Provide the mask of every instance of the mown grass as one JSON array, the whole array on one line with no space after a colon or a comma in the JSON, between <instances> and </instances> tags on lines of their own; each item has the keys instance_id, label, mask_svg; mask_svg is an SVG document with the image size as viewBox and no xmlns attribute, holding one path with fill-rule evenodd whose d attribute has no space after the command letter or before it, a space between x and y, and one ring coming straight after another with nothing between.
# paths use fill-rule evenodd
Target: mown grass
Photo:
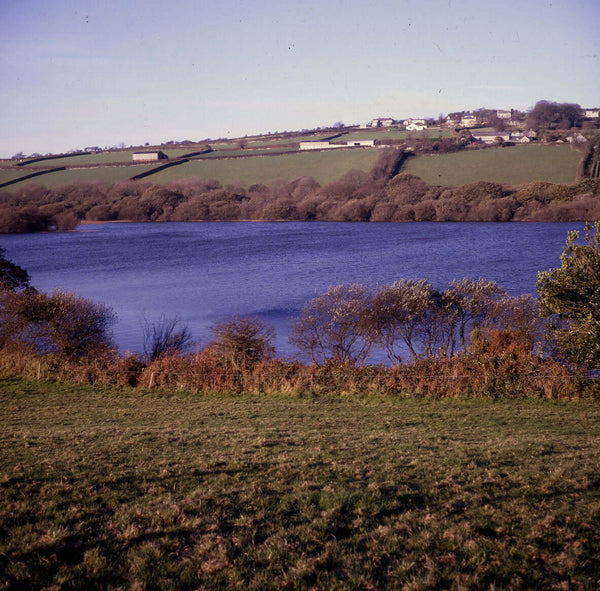
<instances>
[{"instance_id":1,"label":"mown grass","mask_svg":"<svg viewBox=\"0 0 600 591\"><path fill-rule=\"evenodd\" d=\"M367 171L371 169L380 153L377 149L342 149L326 151L293 153L275 156L262 156L247 158L216 160L203 160L191 161L182 165L165 170L152 176L152 182L163 184L182 178L199 177L218 180L223 183L239 183L246 187L256 183L268 183L275 179L294 180L303 176L310 176L322 184L338 179L351 169Z\"/></svg>"},{"instance_id":2,"label":"mown grass","mask_svg":"<svg viewBox=\"0 0 600 591\"><path fill-rule=\"evenodd\" d=\"M550 146L546 145L521 145L501 149L469 150L454 153L435 155L422 155L407 159L401 171L418 176L428 183L439 185L460 185L482 180L502 183L519 184L537 180L556 183L569 183L574 181L581 154L567 145Z\"/></svg>"},{"instance_id":3,"label":"mown grass","mask_svg":"<svg viewBox=\"0 0 600 591\"><path fill-rule=\"evenodd\" d=\"M373 589L486 588L591 589L600 586L600 406L591 402L555 402L456 400L433 401L368 397L210 396L172 395L5 380L0 382L0 582L1 588L226 588L263 589L300 588Z\"/></svg>"}]
</instances>

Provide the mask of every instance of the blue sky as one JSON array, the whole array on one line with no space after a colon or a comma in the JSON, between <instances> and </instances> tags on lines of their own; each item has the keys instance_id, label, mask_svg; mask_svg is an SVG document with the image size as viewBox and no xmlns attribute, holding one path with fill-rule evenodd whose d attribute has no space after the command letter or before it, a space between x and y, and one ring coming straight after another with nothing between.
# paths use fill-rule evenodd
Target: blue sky
<instances>
[{"instance_id":1,"label":"blue sky","mask_svg":"<svg viewBox=\"0 0 600 591\"><path fill-rule=\"evenodd\" d=\"M0 0L0 158L20 152L59 152L93 145L106 146L175 140L229 137L330 125L340 120L347 124L365 122L374 117L436 117L456 110L480 108L531 108L538 99L578 103L584 107L600 107L600 0L302 0L174 0L170 2L151 0Z\"/></svg>"}]
</instances>

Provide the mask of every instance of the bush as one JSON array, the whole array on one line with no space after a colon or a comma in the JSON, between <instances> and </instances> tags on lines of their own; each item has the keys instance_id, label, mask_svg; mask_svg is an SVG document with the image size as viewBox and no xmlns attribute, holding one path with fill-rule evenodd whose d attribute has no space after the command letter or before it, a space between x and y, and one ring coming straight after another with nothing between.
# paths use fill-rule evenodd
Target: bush
<instances>
[{"instance_id":1,"label":"bush","mask_svg":"<svg viewBox=\"0 0 600 591\"><path fill-rule=\"evenodd\" d=\"M237 316L232 316L216 323L210 329L214 337L211 347L221 358L225 360L236 370L251 367L257 363L271 358L275 352L272 343L274 332L272 328L265 326L263 322L256 318Z\"/></svg>"},{"instance_id":2,"label":"bush","mask_svg":"<svg viewBox=\"0 0 600 591\"><path fill-rule=\"evenodd\" d=\"M20 292L4 292L0 294L0 343L4 346L9 344L26 346L42 354L53 353L65 358L77 359L111 348L111 343L108 331L116 319L112 309L102 304L98 304L71 293L58 290L49 295L31 290Z\"/></svg>"}]
</instances>

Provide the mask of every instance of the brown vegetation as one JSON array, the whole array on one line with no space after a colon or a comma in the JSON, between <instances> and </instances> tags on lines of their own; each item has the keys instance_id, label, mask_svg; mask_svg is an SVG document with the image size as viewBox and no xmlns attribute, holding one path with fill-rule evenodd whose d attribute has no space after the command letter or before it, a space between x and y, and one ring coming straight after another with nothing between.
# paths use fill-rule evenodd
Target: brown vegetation
<instances>
[{"instance_id":1,"label":"brown vegetation","mask_svg":"<svg viewBox=\"0 0 600 591\"><path fill-rule=\"evenodd\" d=\"M384 150L370 173L352 170L343 175L339 180L322 186L310 177L302 177L291 182L277 180L267 185L253 185L247 188L198 178L177 181L165 186L154 185L146 181L121 181L111 185L99 183L79 183L47 188L32 184L24 186L11 193L0 193L0 233L11 233L72 229L82 222L125 220L132 221L224 221L251 220L403 222L408 221L586 221L600 218L600 179L583 179L571 186L536 181L520 186L510 186L483 181L455 187L432 186L413 175L396 172L406 154L401 150Z\"/></svg>"},{"instance_id":2,"label":"brown vegetation","mask_svg":"<svg viewBox=\"0 0 600 591\"><path fill-rule=\"evenodd\" d=\"M257 319L238 317L226 318L212 326L213 342L203 349L186 352L190 333L173 318L147 325L148 346L144 355L120 355L110 344L108 330L114 318L111 310L69 293L55 292L49 295L30 290L0 292L0 376L30 378L89 384L136 386L202 393L237 393L314 395L327 394L391 395L400 396L568 399L599 395L598 386L547 355L540 355L541 329L536 302L531 296L511 297L492 281L466 279L452 282L444 292L436 292L426 280L404 280L372 290L362 285L333 286L309 302L297 322L290 340L309 356L311 363L275 358L272 343L273 331ZM389 366L367 364L371 351L385 352L390 360Z\"/></svg>"}]
</instances>

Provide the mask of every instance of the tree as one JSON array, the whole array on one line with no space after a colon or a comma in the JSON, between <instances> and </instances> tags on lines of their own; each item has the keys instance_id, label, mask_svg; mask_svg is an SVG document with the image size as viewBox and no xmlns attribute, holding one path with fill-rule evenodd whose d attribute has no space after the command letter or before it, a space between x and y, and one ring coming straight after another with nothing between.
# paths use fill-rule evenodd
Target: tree
<instances>
[{"instance_id":1,"label":"tree","mask_svg":"<svg viewBox=\"0 0 600 591\"><path fill-rule=\"evenodd\" d=\"M26 270L15 264L5 258L5 249L0 248L0 290L17 291L29 288L30 277Z\"/></svg>"},{"instance_id":2,"label":"tree","mask_svg":"<svg viewBox=\"0 0 600 591\"><path fill-rule=\"evenodd\" d=\"M527 125L532 128L537 130L541 128L556 128L567 129L576 125L580 122L583 116L583 112L579 104L559 103L542 100L537 102L533 109L529 113L527 119Z\"/></svg>"},{"instance_id":3,"label":"tree","mask_svg":"<svg viewBox=\"0 0 600 591\"><path fill-rule=\"evenodd\" d=\"M579 242L579 232L575 231L569 233L561 258L561 268L538 273L537 288L540 300L540 315L548 319L546 327L547 339L557 347L559 356L572 365L584 369L600 369L600 220L592 224L586 224L583 243Z\"/></svg>"},{"instance_id":4,"label":"tree","mask_svg":"<svg viewBox=\"0 0 600 591\"><path fill-rule=\"evenodd\" d=\"M321 365L329 361L357 364L362 364L368 356L373 343L370 331L371 292L365 285L354 284L352 285L340 285L329 287L325 293L312 299L304 308L300 319L295 322L289 339L291 343L310 356L315 364Z\"/></svg>"},{"instance_id":5,"label":"tree","mask_svg":"<svg viewBox=\"0 0 600 591\"><path fill-rule=\"evenodd\" d=\"M239 370L246 368L272 357L275 351L272 342L274 335L273 327L268 327L259 319L251 317L244 317L236 315L222 320L214 324L210 329L214 337L212 344L214 350L232 365L234 369Z\"/></svg>"},{"instance_id":6,"label":"tree","mask_svg":"<svg viewBox=\"0 0 600 591\"><path fill-rule=\"evenodd\" d=\"M438 295L427 280L403 279L378 289L373 298L372 313L369 318L375 341L386 353L392 363L400 363L402 359L399 347L406 347L415 361L423 352L420 346L420 337L424 334L426 321L429 311L435 304L435 299Z\"/></svg>"},{"instance_id":7,"label":"tree","mask_svg":"<svg viewBox=\"0 0 600 591\"><path fill-rule=\"evenodd\" d=\"M143 323L143 339L144 343L143 350L144 356L148 361L153 361L163 356L175 353L184 352L191 344L192 340L191 333L186 325L181 325L178 316L170 317L162 315L158 321L150 322L144 316Z\"/></svg>"},{"instance_id":8,"label":"tree","mask_svg":"<svg viewBox=\"0 0 600 591\"><path fill-rule=\"evenodd\" d=\"M111 347L108 331L117 318L111 308L102 304L98 304L72 293L57 290L50 294L30 290L21 292L3 292L0 297L0 341L5 345L11 343L33 347L39 354L54 353L72 359L76 359Z\"/></svg>"},{"instance_id":9,"label":"tree","mask_svg":"<svg viewBox=\"0 0 600 591\"><path fill-rule=\"evenodd\" d=\"M463 351L467 350L467 333L482 324L494 301L507 294L495 281L480 279L464 278L460 280L455 280L450 283L445 293L457 303L456 310L460 343Z\"/></svg>"}]
</instances>

